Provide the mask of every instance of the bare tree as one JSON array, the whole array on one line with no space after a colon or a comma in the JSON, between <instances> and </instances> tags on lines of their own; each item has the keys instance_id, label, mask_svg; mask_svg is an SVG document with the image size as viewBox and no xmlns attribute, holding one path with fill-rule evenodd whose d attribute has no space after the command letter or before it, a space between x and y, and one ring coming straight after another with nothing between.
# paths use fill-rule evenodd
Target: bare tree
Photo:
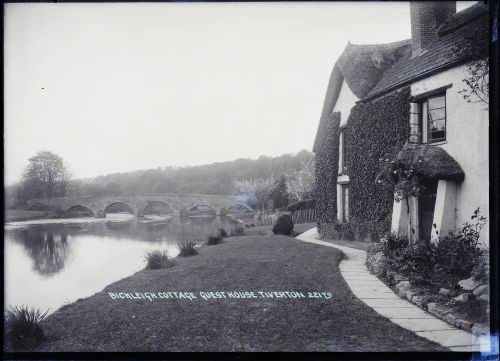
<instances>
[{"instance_id":1,"label":"bare tree","mask_svg":"<svg viewBox=\"0 0 500 361\"><path fill-rule=\"evenodd\" d=\"M57 195L65 195L70 178L70 174L68 169L65 165L62 157L49 151L41 151L29 159L29 163L25 170L22 182L30 188L35 189L39 188L43 189L44 193L47 198L51 198Z\"/></svg>"},{"instance_id":2,"label":"bare tree","mask_svg":"<svg viewBox=\"0 0 500 361\"><path fill-rule=\"evenodd\" d=\"M235 181L235 186L238 191L240 195L242 195L247 203L255 203L255 206L263 210L267 207L270 201L271 194L275 187L276 182L275 181L274 176L270 175L272 176L256 179L252 178L244 180L239 181Z\"/></svg>"},{"instance_id":3,"label":"bare tree","mask_svg":"<svg viewBox=\"0 0 500 361\"><path fill-rule=\"evenodd\" d=\"M314 160L312 157L302 168L288 175L287 176L287 185L288 191L293 198L299 201L311 198L314 192L315 176Z\"/></svg>"}]
</instances>

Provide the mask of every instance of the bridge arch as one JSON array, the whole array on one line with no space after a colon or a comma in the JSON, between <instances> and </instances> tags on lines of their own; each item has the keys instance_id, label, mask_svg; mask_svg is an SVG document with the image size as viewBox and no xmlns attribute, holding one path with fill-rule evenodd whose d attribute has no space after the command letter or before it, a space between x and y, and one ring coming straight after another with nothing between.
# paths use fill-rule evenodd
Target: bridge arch
<instances>
[{"instance_id":1,"label":"bridge arch","mask_svg":"<svg viewBox=\"0 0 500 361\"><path fill-rule=\"evenodd\" d=\"M90 217L96 216L96 212L89 207L81 204L76 204L71 206L65 210L65 213L69 215L75 214L75 215L83 213L85 213L89 214Z\"/></svg>"},{"instance_id":2,"label":"bridge arch","mask_svg":"<svg viewBox=\"0 0 500 361\"><path fill-rule=\"evenodd\" d=\"M114 201L106 205L103 212L104 218L109 213L127 213L134 214L134 210L132 206L127 203L123 201Z\"/></svg>"},{"instance_id":3,"label":"bridge arch","mask_svg":"<svg viewBox=\"0 0 500 361\"><path fill-rule=\"evenodd\" d=\"M155 200L148 203L144 206L140 212L140 214L144 215L153 214L174 214L174 208L169 204L163 201L159 200ZM160 210L163 210L163 212L159 213Z\"/></svg>"},{"instance_id":4,"label":"bridge arch","mask_svg":"<svg viewBox=\"0 0 500 361\"><path fill-rule=\"evenodd\" d=\"M202 215L204 216L208 215L209 216L213 216L217 215L217 211L212 206L205 204L198 204L200 205L195 205L190 208L187 213L188 216L198 216Z\"/></svg>"}]
</instances>

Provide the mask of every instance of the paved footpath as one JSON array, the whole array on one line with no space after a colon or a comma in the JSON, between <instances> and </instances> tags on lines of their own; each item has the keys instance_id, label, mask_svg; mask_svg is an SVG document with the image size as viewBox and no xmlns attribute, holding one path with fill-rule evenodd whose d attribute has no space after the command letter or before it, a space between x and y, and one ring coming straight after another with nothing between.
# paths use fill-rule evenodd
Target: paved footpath
<instances>
[{"instance_id":1,"label":"paved footpath","mask_svg":"<svg viewBox=\"0 0 500 361\"><path fill-rule=\"evenodd\" d=\"M452 326L436 318L415 305L401 298L375 276L370 273L366 266L366 251L338 245L320 240L316 227L303 233L296 238L303 241L339 249L344 253L344 257L339 265L339 269L343 277L355 296L377 312L403 328L410 330L422 337L446 347L452 351L460 351L464 352L477 351L490 352L489 336L479 338L470 333Z\"/></svg>"}]
</instances>

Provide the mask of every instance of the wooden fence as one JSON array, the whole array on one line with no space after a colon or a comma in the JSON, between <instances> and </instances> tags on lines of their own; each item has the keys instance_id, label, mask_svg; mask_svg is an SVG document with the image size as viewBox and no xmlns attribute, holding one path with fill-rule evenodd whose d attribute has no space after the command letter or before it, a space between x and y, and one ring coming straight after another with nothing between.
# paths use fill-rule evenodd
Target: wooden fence
<instances>
[{"instance_id":1,"label":"wooden fence","mask_svg":"<svg viewBox=\"0 0 500 361\"><path fill-rule=\"evenodd\" d=\"M312 208L313 209L304 209L293 212L287 211L260 212L246 213L237 217L249 223L253 223L257 225L273 225L276 221L279 216L283 214L288 214L292 217L292 221L296 224L301 223L311 223L316 222L316 210Z\"/></svg>"},{"instance_id":2,"label":"wooden fence","mask_svg":"<svg viewBox=\"0 0 500 361\"><path fill-rule=\"evenodd\" d=\"M310 209L301 209L291 213L292 219L292 220L295 224L300 223L311 223L316 222L316 211L315 207Z\"/></svg>"}]
</instances>

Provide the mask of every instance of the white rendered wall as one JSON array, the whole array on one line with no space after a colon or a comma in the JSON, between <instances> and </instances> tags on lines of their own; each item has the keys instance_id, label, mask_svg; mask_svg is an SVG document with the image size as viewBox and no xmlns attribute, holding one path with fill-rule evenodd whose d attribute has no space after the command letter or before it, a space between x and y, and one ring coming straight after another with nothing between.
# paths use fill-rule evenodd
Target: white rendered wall
<instances>
[{"instance_id":1,"label":"white rendered wall","mask_svg":"<svg viewBox=\"0 0 500 361\"><path fill-rule=\"evenodd\" d=\"M436 201L434 210L433 223L433 228L431 232L431 238L432 242L437 243L440 237L445 236L456 228L455 219L456 221L456 215L457 183L453 181L439 180L437 187Z\"/></svg>"},{"instance_id":2,"label":"white rendered wall","mask_svg":"<svg viewBox=\"0 0 500 361\"><path fill-rule=\"evenodd\" d=\"M493 220L489 220L489 175L488 128L489 118L487 105L481 102L468 104L458 92L464 88L463 82L466 66L462 65L437 74L417 82L411 85L411 95L417 95L449 84L453 84L451 88L446 90L446 141L435 145L441 147L459 163L465 173L465 180L457 185L456 196L455 226L459 227L465 222L471 222L470 218L476 208L480 207L482 215L488 217L489 221L481 233L481 240L486 246L489 238L489 223Z\"/></svg>"},{"instance_id":3,"label":"white rendered wall","mask_svg":"<svg viewBox=\"0 0 500 361\"><path fill-rule=\"evenodd\" d=\"M335 112L341 112L341 120L340 125L341 127L346 124L352 108L359 99L352 92L348 86L345 80L343 80L339 96L333 110Z\"/></svg>"},{"instance_id":4,"label":"white rendered wall","mask_svg":"<svg viewBox=\"0 0 500 361\"><path fill-rule=\"evenodd\" d=\"M391 229L391 233L394 233L399 236L408 236L408 220L407 207L404 200L403 201L399 201L393 200L392 216Z\"/></svg>"}]
</instances>

